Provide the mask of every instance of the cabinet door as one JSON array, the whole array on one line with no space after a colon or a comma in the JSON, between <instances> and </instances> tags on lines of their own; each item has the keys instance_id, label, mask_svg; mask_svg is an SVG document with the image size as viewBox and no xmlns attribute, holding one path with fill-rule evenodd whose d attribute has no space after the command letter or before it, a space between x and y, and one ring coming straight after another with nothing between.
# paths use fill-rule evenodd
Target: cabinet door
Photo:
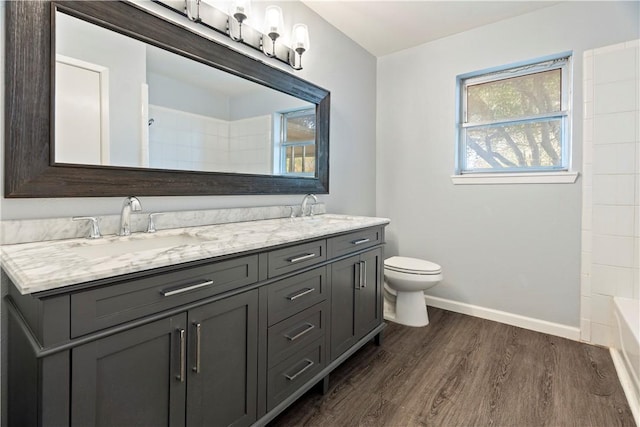
<instances>
[{"instance_id":1,"label":"cabinet door","mask_svg":"<svg viewBox=\"0 0 640 427\"><path fill-rule=\"evenodd\" d=\"M78 426L184 426L186 385L184 372L186 315L182 314L148 324L123 332L72 349L72 386L71 425Z\"/></svg>"},{"instance_id":2,"label":"cabinet door","mask_svg":"<svg viewBox=\"0 0 640 427\"><path fill-rule=\"evenodd\" d=\"M380 324L382 316L382 294L381 292L382 280L381 274L382 270L382 249L375 249L361 255L359 261L359 267L362 275L360 279L360 286L356 288L355 311L355 335L358 340L368 333Z\"/></svg>"},{"instance_id":3,"label":"cabinet door","mask_svg":"<svg viewBox=\"0 0 640 427\"><path fill-rule=\"evenodd\" d=\"M359 256L354 256L331 264L331 349L330 353L332 361L350 347L357 341L354 319L356 288L359 287L360 277L360 271Z\"/></svg>"},{"instance_id":4,"label":"cabinet door","mask_svg":"<svg viewBox=\"0 0 640 427\"><path fill-rule=\"evenodd\" d=\"M254 290L218 301L189 311L189 351L187 403L187 426L247 426L256 421L257 387L258 291Z\"/></svg>"}]
</instances>

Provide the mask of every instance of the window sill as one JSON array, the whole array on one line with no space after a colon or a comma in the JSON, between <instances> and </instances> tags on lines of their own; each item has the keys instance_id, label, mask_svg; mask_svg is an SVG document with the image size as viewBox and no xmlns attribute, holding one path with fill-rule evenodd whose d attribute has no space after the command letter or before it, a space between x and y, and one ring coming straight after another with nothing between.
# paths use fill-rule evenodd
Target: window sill
<instances>
[{"instance_id":1,"label":"window sill","mask_svg":"<svg viewBox=\"0 0 640 427\"><path fill-rule=\"evenodd\" d=\"M460 175L452 175L451 179L454 185L471 185L494 184L568 184L575 183L579 174L578 172L564 172L548 172L526 173L480 173Z\"/></svg>"}]
</instances>

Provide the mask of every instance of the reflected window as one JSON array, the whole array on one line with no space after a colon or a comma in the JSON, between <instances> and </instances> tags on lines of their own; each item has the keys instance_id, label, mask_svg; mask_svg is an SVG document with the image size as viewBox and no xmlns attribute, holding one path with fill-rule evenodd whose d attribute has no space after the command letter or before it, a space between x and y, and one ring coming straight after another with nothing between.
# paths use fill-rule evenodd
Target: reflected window
<instances>
[{"instance_id":1,"label":"reflected window","mask_svg":"<svg viewBox=\"0 0 640 427\"><path fill-rule=\"evenodd\" d=\"M316 166L316 151L315 142L316 120L315 108L306 108L297 110L284 112L278 114L280 123L280 143L278 148L280 173L284 175L311 176L315 176Z\"/></svg>"}]
</instances>

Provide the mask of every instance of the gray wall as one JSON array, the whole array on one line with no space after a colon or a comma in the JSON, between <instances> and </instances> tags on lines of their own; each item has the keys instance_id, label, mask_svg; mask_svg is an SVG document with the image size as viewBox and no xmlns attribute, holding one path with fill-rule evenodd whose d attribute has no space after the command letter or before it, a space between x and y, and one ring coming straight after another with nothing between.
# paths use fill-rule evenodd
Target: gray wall
<instances>
[{"instance_id":1,"label":"gray wall","mask_svg":"<svg viewBox=\"0 0 640 427\"><path fill-rule=\"evenodd\" d=\"M217 118L223 120L229 120L229 98L226 96L189 83L183 80L179 80L156 73L147 71L147 82L149 86L149 103L155 105L200 115Z\"/></svg>"},{"instance_id":2,"label":"gray wall","mask_svg":"<svg viewBox=\"0 0 640 427\"><path fill-rule=\"evenodd\" d=\"M259 91L234 96L230 101L230 120L237 120L266 115L270 115L274 113L299 108L305 108L312 107L315 105L301 100L287 94L271 90L261 90Z\"/></svg>"},{"instance_id":3,"label":"gray wall","mask_svg":"<svg viewBox=\"0 0 640 427\"><path fill-rule=\"evenodd\" d=\"M119 166L140 166L141 120L140 116L141 100L141 84L146 82L146 54L145 45L138 41L107 30L61 13L57 13L59 23L56 27L56 52L77 59L107 67L109 71L109 101L110 163Z\"/></svg>"},{"instance_id":4,"label":"gray wall","mask_svg":"<svg viewBox=\"0 0 640 427\"><path fill-rule=\"evenodd\" d=\"M450 176L454 173L456 93L456 75L566 51L573 51L573 166L580 171L582 155L582 54L584 50L638 38L639 2L565 2L532 13L493 24L383 57L378 59L377 119L377 215L389 217L387 256L397 254L424 258L443 265L444 282L428 291L429 295L570 326L579 326L581 187L581 178L574 184L550 184L453 186Z\"/></svg>"}]
</instances>

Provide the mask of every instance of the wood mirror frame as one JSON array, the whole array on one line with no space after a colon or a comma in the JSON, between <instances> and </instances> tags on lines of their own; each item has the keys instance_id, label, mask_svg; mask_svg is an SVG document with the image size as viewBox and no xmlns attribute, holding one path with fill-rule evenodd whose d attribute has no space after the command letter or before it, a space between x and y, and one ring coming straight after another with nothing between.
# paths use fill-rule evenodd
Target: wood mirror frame
<instances>
[{"instance_id":1,"label":"wood mirror frame","mask_svg":"<svg viewBox=\"0 0 640 427\"><path fill-rule=\"evenodd\" d=\"M5 198L70 197L99 197L136 195L149 196L279 194L329 193L329 115L330 95L328 91L288 73L247 56L125 2L89 2L13 1L6 4L5 150ZM296 97L316 105L316 177L296 177L187 171L63 164L54 164L54 63L52 52L55 48L54 31L55 12L56 8L72 16L85 20Z\"/></svg>"}]
</instances>

